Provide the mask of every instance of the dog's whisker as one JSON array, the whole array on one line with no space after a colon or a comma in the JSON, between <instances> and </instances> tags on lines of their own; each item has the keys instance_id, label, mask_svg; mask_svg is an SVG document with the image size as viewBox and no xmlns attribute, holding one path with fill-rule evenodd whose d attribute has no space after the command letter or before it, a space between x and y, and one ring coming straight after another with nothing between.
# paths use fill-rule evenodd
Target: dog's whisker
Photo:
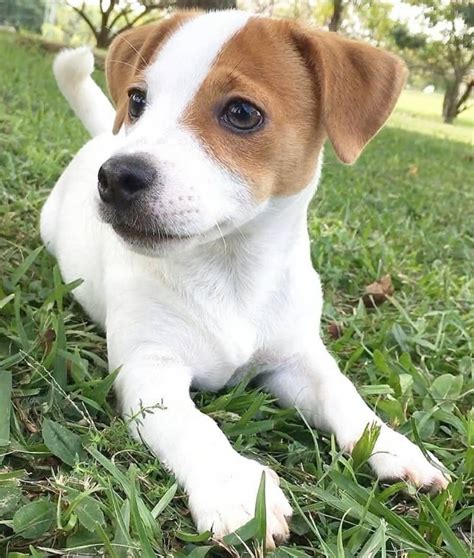
<instances>
[{"instance_id":1,"label":"dog's whisker","mask_svg":"<svg viewBox=\"0 0 474 558\"><path fill-rule=\"evenodd\" d=\"M215 227L216 227L218 231L224 247L224 255L227 251L227 247L225 239L218 222L216 220Z\"/></svg>"},{"instance_id":2,"label":"dog's whisker","mask_svg":"<svg viewBox=\"0 0 474 558\"><path fill-rule=\"evenodd\" d=\"M143 62L144 66L148 65L149 61L145 59L141 52L122 34L119 34L115 36L120 38L127 43L132 50L134 52L138 55L142 62Z\"/></svg>"},{"instance_id":3,"label":"dog's whisker","mask_svg":"<svg viewBox=\"0 0 474 558\"><path fill-rule=\"evenodd\" d=\"M136 68L136 66L127 62L120 60L114 59L110 59L110 61L108 62L113 63L121 64L127 66L128 66L134 69Z\"/></svg>"}]
</instances>

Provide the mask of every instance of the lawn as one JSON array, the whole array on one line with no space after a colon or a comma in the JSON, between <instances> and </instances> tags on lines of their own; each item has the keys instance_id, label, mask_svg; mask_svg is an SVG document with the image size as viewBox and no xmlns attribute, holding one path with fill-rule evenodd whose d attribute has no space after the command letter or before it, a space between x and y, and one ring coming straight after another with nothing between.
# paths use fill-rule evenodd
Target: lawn
<instances>
[{"instance_id":1,"label":"lawn","mask_svg":"<svg viewBox=\"0 0 474 558\"><path fill-rule=\"evenodd\" d=\"M420 101L420 94L406 93L390 125L375 139L354 167L343 167L328 149L322 183L309 213L313 263L320 271L326 294L323 325L328 344L343 368L382 417L427 450L433 452L451 472L452 482L447 491L431 499L403 484L377 485L361 455L356 461L339 453L332 439L311 431L294 411L280 410L269 397L242 385L217 395L196 395L197 404L218 422L240 453L262 459L278 472L294 509L291 540L272 555L276 557L469 557L472 509L468 507L474 464L473 379L474 296L473 277L474 190L472 186L472 112L454 127L442 124L428 97L422 115L409 99ZM126 425L115 415L103 333L88 321L70 294L76 284L63 285L54 260L42 248L38 233L38 213L55 180L87 135L60 96L52 77L50 55L16 44L13 35L0 33L0 194L0 557L95 556L101 552L111 558L167 556L200 558L226 555L225 551L195 533L183 493L151 453L128 437ZM395 289L393 297L375 310L367 310L360 299L366 285L389 273ZM258 535L227 549L234 556L259 556Z\"/></svg>"},{"instance_id":2,"label":"lawn","mask_svg":"<svg viewBox=\"0 0 474 558\"><path fill-rule=\"evenodd\" d=\"M399 100L396 111L391 120L392 125L411 131L419 132L440 138L474 143L474 106L461 113L457 119L455 126L448 126L443 123L441 115L443 98L441 93L425 94L419 91L409 90L405 90L402 94Z\"/></svg>"}]
</instances>

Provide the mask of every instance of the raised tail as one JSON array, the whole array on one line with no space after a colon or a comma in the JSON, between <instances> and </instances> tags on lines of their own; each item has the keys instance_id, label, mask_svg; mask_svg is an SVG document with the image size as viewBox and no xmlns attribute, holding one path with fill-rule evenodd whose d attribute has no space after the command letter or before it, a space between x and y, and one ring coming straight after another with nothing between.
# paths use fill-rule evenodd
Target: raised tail
<instances>
[{"instance_id":1,"label":"raised tail","mask_svg":"<svg viewBox=\"0 0 474 558\"><path fill-rule=\"evenodd\" d=\"M105 132L112 132L115 111L110 102L104 93L91 77L94 67L94 57L90 49L86 47L64 50L56 56L53 66L54 75L61 91L77 116L91 135L93 137Z\"/></svg>"}]
</instances>

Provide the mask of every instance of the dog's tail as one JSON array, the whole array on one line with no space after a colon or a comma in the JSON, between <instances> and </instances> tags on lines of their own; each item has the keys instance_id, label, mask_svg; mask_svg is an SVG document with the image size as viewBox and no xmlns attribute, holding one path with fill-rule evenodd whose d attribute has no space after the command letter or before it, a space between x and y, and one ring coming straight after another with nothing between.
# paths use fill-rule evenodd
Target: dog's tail
<instances>
[{"instance_id":1,"label":"dog's tail","mask_svg":"<svg viewBox=\"0 0 474 558\"><path fill-rule=\"evenodd\" d=\"M90 49L86 47L64 50L56 56L53 66L54 75L61 91L77 116L81 121L92 137L108 131L112 131L115 112L110 102L104 93L91 77L94 67L94 57Z\"/></svg>"}]
</instances>

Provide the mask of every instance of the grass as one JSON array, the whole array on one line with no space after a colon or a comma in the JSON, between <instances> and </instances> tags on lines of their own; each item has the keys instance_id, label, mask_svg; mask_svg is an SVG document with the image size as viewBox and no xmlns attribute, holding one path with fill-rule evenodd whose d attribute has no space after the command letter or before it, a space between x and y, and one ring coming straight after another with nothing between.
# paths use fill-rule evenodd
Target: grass
<instances>
[{"instance_id":1,"label":"grass","mask_svg":"<svg viewBox=\"0 0 474 558\"><path fill-rule=\"evenodd\" d=\"M291 539L273 557L468 557L472 532L469 502L474 464L474 418L471 410L473 383L473 273L474 193L472 187L472 155L464 125L445 126L429 111L417 117L405 95L400 109L354 167L340 166L328 148L322 184L310 211L312 257L325 285L326 299L323 324L328 344L343 368L383 418L441 459L454 480L446 492L430 499L402 484L378 487L362 458L356 462L338 452L332 439L311 431L294 411L278 409L269 397L241 385L216 395L196 394L197 405L217 420L238 451L265 461L279 473L295 510ZM17 44L13 36L0 34L2 73L0 89L0 556L7 558L57 556L93 556L101 552L112 558L165 556L184 557L224 556L227 552L195 533L183 493L148 450L130 439L124 422L115 415L103 333L90 323L69 294L75 285L63 285L53 259L42 249L38 233L38 214L51 186L87 135L61 99L52 78L50 56ZM360 301L365 286L388 272L396 290L391 300L370 312ZM228 547L233 556L260 555L257 529L245 543ZM338 323L342 336L328 335Z\"/></svg>"},{"instance_id":2,"label":"grass","mask_svg":"<svg viewBox=\"0 0 474 558\"><path fill-rule=\"evenodd\" d=\"M392 124L410 131L421 132L428 135L444 139L474 143L474 107L471 102L471 107L467 110L462 112L456 120L455 126L448 126L444 124L441 116L443 97L441 93L427 94L413 90L406 90L402 93L397 106L397 110L392 117Z\"/></svg>"}]
</instances>

